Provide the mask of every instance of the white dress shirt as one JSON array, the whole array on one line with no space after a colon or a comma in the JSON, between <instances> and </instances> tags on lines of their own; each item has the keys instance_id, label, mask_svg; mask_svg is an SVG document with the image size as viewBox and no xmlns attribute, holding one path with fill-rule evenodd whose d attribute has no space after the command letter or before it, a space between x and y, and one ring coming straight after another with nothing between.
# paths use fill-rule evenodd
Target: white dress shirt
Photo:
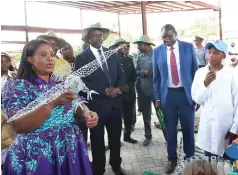
<instances>
[{"instance_id":1,"label":"white dress shirt","mask_svg":"<svg viewBox=\"0 0 238 175\"><path fill-rule=\"evenodd\" d=\"M183 87L183 84L181 79L180 66L180 62L179 49L179 45L177 40L173 46L174 50L173 51L175 55L176 59L178 74L179 80L179 84L176 86L177 85L173 84L172 79L171 68L170 59L171 51L171 47L168 47L167 45L167 57L168 73L168 77L169 81L168 86L170 88L176 88Z\"/></svg>"},{"instance_id":2,"label":"white dress shirt","mask_svg":"<svg viewBox=\"0 0 238 175\"><path fill-rule=\"evenodd\" d=\"M238 70L233 69L224 66L222 69L216 72L216 79L210 83L210 85L206 87L204 85L204 80L209 70L208 64L206 67L200 69L196 72L192 86L191 92L193 101L200 105L201 105L201 112L200 119L199 128L197 136L196 143L198 147L213 154L223 156L225 149L228 145L228 139L225 139L225 137L228 132L229 131L235 134L238 134L238 83L236 75L238 75Z\"/></svg>"},{"instance_id":3,"label":"white dress shirt","mask_svg":"<svg viewBox=\"0 0 238 175\"><path fill-rule=\"evenodd\" d=\"M98 50L101 50L101 52L103 56L106 63L107 69L108 67L107 62L105 58L104 52L103 51L102 46L98 49L94 47L91 45L90 44L90 49L96 58L101 68L102 68L102 64L100 56Z\"/></svg>"}]
</instances>

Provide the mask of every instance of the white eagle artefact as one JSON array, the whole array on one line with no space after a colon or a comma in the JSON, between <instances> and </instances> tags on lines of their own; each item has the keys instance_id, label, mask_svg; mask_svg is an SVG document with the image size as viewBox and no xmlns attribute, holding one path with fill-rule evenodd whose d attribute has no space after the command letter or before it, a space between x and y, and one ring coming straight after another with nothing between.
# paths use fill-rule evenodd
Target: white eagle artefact
<instances>
[{"instance_id":1,"label":"white eagle artefact","mask_svg":"<svg viewBox=\"0 0 238 175\"><path fill-rule=\"evenodd\" d=\"M92 94L98 94L97 92L93 90L89 90L87 86L84 83L81 78L89 76L92 73L98 68L100 67L100 66L96 59L95 60L85 65L79 69L73 72L67 76L58 77L53 73L51 77L52 80L61 82L56 85L37 98L33 101L29 103L26 107L20 110L11 118L7 121L9 122L13 121L19 118L23 115L37 108L37 107L55 99L63 93L68 91L72 91L76 93L82 91L86 93L87 93L87 98L88 100L92 100ZM115 53L120 49L126 46L127 45L123 44L115 49L110 50L103 53L102 64L108 59L109 59L111 55ZM64 68L60 69L63 73L64 69ZM56 74L59 75L59 72ZM64 75L66 74L61 74Z\"/></svg>"}]
</instances>

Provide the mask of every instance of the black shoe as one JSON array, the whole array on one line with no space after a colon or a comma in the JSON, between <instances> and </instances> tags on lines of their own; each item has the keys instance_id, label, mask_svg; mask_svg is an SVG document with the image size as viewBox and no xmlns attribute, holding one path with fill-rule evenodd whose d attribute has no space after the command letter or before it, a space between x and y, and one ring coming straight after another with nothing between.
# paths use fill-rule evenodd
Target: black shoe
<instances>
[{"instance_id":1,"label":"black shoe","mask_svg":"<svg viewBox=\"0 0 238 175\"><path fill-rule=\"evenodd\" d=\"M177 165L177 162L168 162L168 163L165 168L165 172L166 174L170 174L173 173Z\"/></svg>"},{"instance_id":2,"label":"black shoe","mask_svg":"<svg viewBox=\"0 0 238 175\"><path fill-rule=\"evenodd\" d=\"M134 144L139 142L138 141L130 137L128 138L124 138L124 141L127 142Z\"/></svg>"},{"instance_id":3,"label":"black shoe","mask_svg":"<svg viewBox=\"0 0 238 175\"><path fill-rule=\"evenodd\" d=\"M126 175L126 174L125 170L120 167L118 168L113 168L112 166L112 171L113 171L115 175Z\"/></svg>"},{"instance_id":4,"label":"black shoe","mask_svg":"<svg viewBox=\"0 0 238 175\"><path fill-rule=\"evenodd\" d=\"M147 146L150 145L151 141L151 139L145 139L143 142L143 146Z\"/></svg>"}]
</instances>

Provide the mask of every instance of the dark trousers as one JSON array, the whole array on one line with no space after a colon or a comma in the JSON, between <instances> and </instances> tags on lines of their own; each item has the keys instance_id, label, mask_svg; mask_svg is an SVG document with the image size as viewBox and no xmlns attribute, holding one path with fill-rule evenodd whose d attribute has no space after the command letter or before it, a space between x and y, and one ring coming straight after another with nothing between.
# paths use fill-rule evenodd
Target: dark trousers
<instances>
[{"instance_id":1,"label":"dark trousers","mask_svg":"<svg viewBox=\"0 0 238 175\"><path fill-rule=\"evenodd\" d=\"M98 125L90 130L91 145L92 155L93 160L92 161L92 166L94 175L103 175L105 171L105 167L106 159L105 153L104 132L104 126L106 126L107 131L108 135L108 139L110 152L110 158L109 162L112 167L116 168L120 167L122 160L120 156L120 146L121 146L120 142L122 126L122 113L120 108L114 109L116 108L113 108L108 116L100 116L100 114L99 113L99 118Z\"/></svg>"},{"instance_id":2,"label":"dark trousers","mask_svg":"<svg viewBox=\"0 0 238 175\"><path fill-rule=\"evenodd\" d=\"M147 96L142 92L141 91L139 96L140 102L140 106L143 118L144 123L145 137L147 139L152 139L151 124L151 116L152 112L151 103L155 103L154 98L154 96L152 95Z\"/></svg>"},{"instance_id":3,"label":"dark trousers","mask_svg":"<svg viewBox=\"0 0 238 175\"><path fill-rule=\"evenodd\" d=\"M177 132L178 118L180 118L181 125L182 129L183 139L183 146L184 152L187 156L184 158L188 158L194 155L194 123L195 109L193 105L191 106L188 101L184 90L179 91L177 90L173 90L169 89L168 92L167 96L167 100L165 106L162 110L164 114L166 127L167 139L167 146L168 160L172 162L177 161Z\"/></svg>"},{"instance_id":4,"label":"dark trousers","mask_svg":"<svg viewBox=\"0 0 238 175\"><path fill-rule=\"evenodd\" d=\"M122 101L123 107L123 116L125 128L124 133L124 138L130 138L132 126L133 118L134 111L135 99L130 99L132 100L124 100Z\"/></svg>"},{"instance_id":5,"label":"dark trousers","mask_svg":"<svg viewBox=\"0 0 238 175\"><path fill-rule=\"evenodd\" d=\"M137 102L138 112L142 112L141 111L140 98L140 96L139 98L141 90L140 87L140 83L138 82L137 81L136 86L137 100Z\"/></svg>"},{"instance_id":6,"label":"dark trousers","mask_svg":"<svg viewBox=\"0 0 238 175\"><path fill-rule=\"evenodd\" d=\"M132 125L135 126L137 120L136 115L136 102L133 107L133 114Z\"/></svg>"}]
</instances>

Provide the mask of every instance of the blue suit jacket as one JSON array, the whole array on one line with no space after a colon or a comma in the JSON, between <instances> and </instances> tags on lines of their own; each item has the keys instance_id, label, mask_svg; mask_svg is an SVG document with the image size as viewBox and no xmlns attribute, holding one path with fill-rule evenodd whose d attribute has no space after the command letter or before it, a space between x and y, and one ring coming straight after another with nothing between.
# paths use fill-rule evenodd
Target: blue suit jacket
<instances>
[{"instance_id":1,"label":"blue suit jacket","mask_svg":"<svg viewBox=\"0 0 238 175\"><path fill-rule=\"evenodd\" d=\"M153 49L155 50L154 51L153 60L153 80L154 92L155 100L160 100L162 108L164 107L166 102L168 90L168 82L169 84L168 77L167 55L167 48L165 44L163 44ZM196 54L193 45L190 43L185 42L181 41L178 41L179 46L180 66L181 80L184 86L185 91L188 101L191 106L195 103L192 101L191 92L191 88L195 73L196 72L198 68Z\"/></svg>"},{"instance_id":2,"label":"blue suit jacket","mask_svg":"<svg viewBox=\"0 0 238 175\"><path fill-rule=\"evenodd\" d=\"M100 66L95 72L84 78L82 78L83 81L90 90L94 90L100 94L98 95L93 95L92 97L93 99L86 105L90 108L89 109L98 113L98 115L102 115L104 116L109 114L111 110L112 107L117 108L121 108L121 96L119 95L115 98L108 98L105 94L105 89L110 87L110 86L114 87L118 87L122 90L123 90L124 84L124 74L121 65L120 61L116 54L112 54L108 60L107 58L107 64L109 69L109 73L111 77L111 86ZM89 47L86 49L78 55L76 57L75 66L75 70L76 70L87 64L95 59L96 59ZM110 49L104 48L103 49L104 51L108 51Z\"/></svg>"}]
</instances>

